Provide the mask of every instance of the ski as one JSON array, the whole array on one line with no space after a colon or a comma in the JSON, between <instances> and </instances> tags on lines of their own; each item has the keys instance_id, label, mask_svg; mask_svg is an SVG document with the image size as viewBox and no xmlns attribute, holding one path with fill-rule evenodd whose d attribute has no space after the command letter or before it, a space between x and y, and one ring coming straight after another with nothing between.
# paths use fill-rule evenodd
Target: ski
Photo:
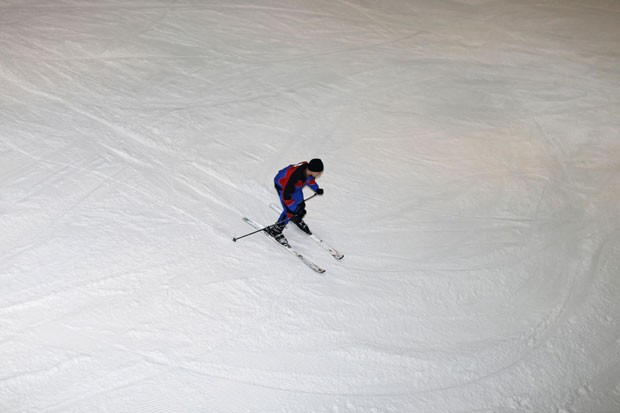
<instances>
[{"instance_id":1,"label":"ski","mask_svg":"<svg viewBox=\"0 0 620 413\"><path fill-rule=\"evenodd\" d=\"M301 254L288 244L284 244L279 242L265 231L262 232L277 244L296 257L307 266L313 270L318 273L324 273L326 270L320 267L309 259ZM258 230L265 228L262 225L244 216L243 220L251 226Z\"/></svg>"},{"instance_id":2,"label":"ski","mask_svg":"<svg viewBox=\"0 0 620 413\"><path fill-rule=\"evenodd\" d=\"M339 252L334 248L330 246L330 245L320 238L313 234L308 236L315 242L330 253L331 256L340 261L344 256L344 255ZM274 204L270 204L271 208L280 213L283 212L281 208ZM296 228L298 227L293 224ZM304 234L309 235L305 233L305 231Z\"/></svg>"},{"instance_id":3,"label":"ski","mask_svg":"<svg viewBox=\"0 0 620 413\"><path fill-rule=\"evenodd\" d=\"M310 237L311 239L321 246L321 247L329 252L331 256L338 260L344 259L344 255L339 252L332 247L323 240L319 238L313 234L311 234Z\"/></svg>"}]
</instances>

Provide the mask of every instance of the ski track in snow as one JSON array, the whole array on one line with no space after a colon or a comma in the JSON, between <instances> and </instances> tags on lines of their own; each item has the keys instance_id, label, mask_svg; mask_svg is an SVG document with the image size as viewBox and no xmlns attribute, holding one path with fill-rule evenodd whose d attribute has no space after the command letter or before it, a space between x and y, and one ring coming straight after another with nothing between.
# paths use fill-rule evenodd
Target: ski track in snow
<instances>
[{"instance_id":1,"label":"ski track in snow","mask_svg":"<svg viewBox=\"0 0 620 413\"><path fill-rule=\"evenodd\" d=\"M0 411L13 412L114 411L306 412L620 412L620 142L619 8L618 2L499 2L491 0L425 1L269 1L258 4L239 2L69 0L61 3L0 1L0 186L0 327ZM295 249L328 271L319 277L261 235L230 242L247 231L242 215L264 223L274 219L272 176L283 166L313 157L322 157L327 167L319 182L327 193L308 202L308 223L314 231L346 256L341 262L291 228L285 233Z\"/></svg>"}]
</instances>

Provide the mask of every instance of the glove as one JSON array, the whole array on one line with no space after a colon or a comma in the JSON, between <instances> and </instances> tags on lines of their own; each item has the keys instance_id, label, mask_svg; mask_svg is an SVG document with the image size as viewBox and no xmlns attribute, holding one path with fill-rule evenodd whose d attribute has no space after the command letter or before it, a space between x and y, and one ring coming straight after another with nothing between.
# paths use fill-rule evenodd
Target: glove
<instances>
[{"instance_id":1,"label":"glove","mask_svg":"<svg viewBox=\"0 0 620 413\"><path fill-rule=\"evenodd\" d=\"M318 195L322 195L324 194L324 190L322 188L318 188L320 189L317 189L316 194Z\"/></svg>"}]
</instances>

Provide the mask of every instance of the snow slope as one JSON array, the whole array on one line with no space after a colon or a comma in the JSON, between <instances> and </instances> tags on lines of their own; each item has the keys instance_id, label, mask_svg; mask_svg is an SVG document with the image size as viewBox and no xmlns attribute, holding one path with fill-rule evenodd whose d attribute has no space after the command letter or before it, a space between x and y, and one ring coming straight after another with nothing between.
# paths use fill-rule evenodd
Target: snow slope
<instances>
[{"instance_id":1,"label":"snow slope","mask_svg":"<svg viewBox=\"0 0 620 413\"><path fill-rule=\"evenodd\" d=\"M620 37L620 5L617 1L387 0L266 0L262 1L136 0L0 0L0 412L500 412L611 413L620 411ZM340 263L291 228L285 232L292 244L328 270L324 276L315 274L259 234L233 243L231 238L252 230L240 220L244 214L265 223L275 220L272 178L282 166L314 157L322 157L327 170L319 182L326 194L308 202L310 228L346 254Z\"/></svg>"}]
</instances>

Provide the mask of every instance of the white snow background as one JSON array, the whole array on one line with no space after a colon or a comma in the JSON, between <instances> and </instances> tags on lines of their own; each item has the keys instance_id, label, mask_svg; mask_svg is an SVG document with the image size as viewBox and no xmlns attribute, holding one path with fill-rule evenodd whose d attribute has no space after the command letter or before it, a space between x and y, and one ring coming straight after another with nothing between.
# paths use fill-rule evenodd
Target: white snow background
<instances>
[{"instance_id":1,"label":"white snow background","mask_svg":"<svg viewBox=\"0 0 620 413\"><path fill-rule=\"evenodd\" d=\"M135 0L0 1L0 412L525 412L620 413L620 1L384 0L267 0L263 1ZM253 230L240 219L246 215L265 224L275 221L273 177L280 167L315 157L323 158L327 170L319 181L326 195L309 200L307 221L313 231L346 255L338 262L292 227L284 231L293 245L328 271L319 276L259 233L234 243L231 238Z\"/></svg>"}]
</instances>

